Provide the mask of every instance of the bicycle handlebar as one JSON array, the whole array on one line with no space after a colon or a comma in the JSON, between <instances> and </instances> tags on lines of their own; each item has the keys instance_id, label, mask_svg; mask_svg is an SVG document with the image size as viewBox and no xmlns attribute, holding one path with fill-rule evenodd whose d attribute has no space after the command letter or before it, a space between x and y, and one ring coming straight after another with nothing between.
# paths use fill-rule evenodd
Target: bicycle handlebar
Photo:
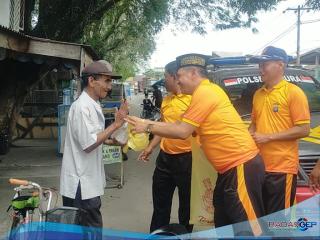
<instances>
[{"instance_id":1,"label":"bicycle handlebar","mask_svg":"<svg viewBox=\"0 0 320 240\"><path fill-rule=\"evenodd\" d=\"M52 190L50 189L43 190L43 188L38 184L37 183L26 180L17 179L13 178L10 178L9 181L10 184L15 185L21 185L14 190L18 192L25 189L35 188L39 191L31 193L33 197L38 196L39 198L40 203L39 208L40 214L42 215L47 211L50 209L52 196ZM46 193L50 194L49 195L48 199L48 203L46 209L43 209L41 205L42 200Z\"/></svg>"},{"instance_id":2,"label":"bicycle handlebar","mask_svg":"<svg viewBox=\"0 0 320 240\"><path fill-rule=\"evenodd\" d=\"M25 180L10 178L9 181L10 184L15 185L21 185L26 186L30 184L30 182L26 180Z\"/></svg>"}]
</instances>

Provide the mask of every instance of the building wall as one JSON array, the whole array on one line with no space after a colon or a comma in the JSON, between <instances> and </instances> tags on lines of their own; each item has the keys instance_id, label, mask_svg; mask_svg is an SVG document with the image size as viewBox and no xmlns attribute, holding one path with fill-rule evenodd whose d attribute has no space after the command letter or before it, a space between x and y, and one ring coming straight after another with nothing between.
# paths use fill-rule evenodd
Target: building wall
<instances>
[{"instance_id":1,"label":"building wall","mask_svg":"<svg viewBox=\"0 0 320 240\"><path fill-rule=\"evenodd\" d=\"M8 28L10 27L10 0L1 0L0 3L0 25L4 26Z\"/></svg>"},{"instance_id":2,"label":"building wall","mask_svg":"<svg viewBox=\"0 0 320 240\"><path fill-rule=\"evenodd\" d=\"M44 127L34 127L30 133L26 136L26 138L45 139L57 139L58 137L58 128L55 126L48 126ZM31 125L31 124L34 119L32 118L19 118L17 122L21 125L26 128ZM43 117L42 122L51 123L55 123L59 120L56 118L44 118ZM22 132L16 129L15 128L14 135L14 136L18 136L17 135L21 136Z\"/></svg>"}]
</instances>

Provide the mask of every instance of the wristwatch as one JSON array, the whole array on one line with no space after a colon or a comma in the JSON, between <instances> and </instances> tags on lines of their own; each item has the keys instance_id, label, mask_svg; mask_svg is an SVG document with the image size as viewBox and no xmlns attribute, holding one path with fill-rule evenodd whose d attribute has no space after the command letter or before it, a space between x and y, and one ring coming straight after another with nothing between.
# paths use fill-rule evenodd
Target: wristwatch
<instances>
[{"instance_id":1,"label":"wristwatch","mask_svg":"<svg viewBox=\"0 0 320 240\"><path fill-rule=\"evenodd\" d=\"M150 134L151 132L152 134L152 129L151 129L153 125L154 124L148 124L146 130L145 131Z\"/></svg>"}]
</instances>

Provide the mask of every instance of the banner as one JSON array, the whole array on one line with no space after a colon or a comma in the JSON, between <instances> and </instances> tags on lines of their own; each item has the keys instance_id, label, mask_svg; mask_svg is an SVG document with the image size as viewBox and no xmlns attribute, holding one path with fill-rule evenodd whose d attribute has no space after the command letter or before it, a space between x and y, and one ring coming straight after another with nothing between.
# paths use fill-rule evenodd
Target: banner
<instances>
[{"instance_id":1,"label":"banner","mask_svg":"<svg viewBox=\"0 0 320 240\"><path fill-rule=\"evenodd\" d=\"M214 212L213 203L213 192L215 184L217 177L217 173L211 164L207 159L200 146L196 138L192 138L192 174L191 187L190 220L190 224L200 225L205 226L213 226L213 216Z\"/></svg>"},{"instance_id":2,"label":"banner","mask_svg":"<svg viewBox=\"0 0 320 240\"><path fill-rule=\"evenodd\" d=\"M122 155L121 146L116 146L103 144L102 148L103 154L103 163L105 164L109 164L118 163L122 162Z\"/></svg>"}]
</instances>

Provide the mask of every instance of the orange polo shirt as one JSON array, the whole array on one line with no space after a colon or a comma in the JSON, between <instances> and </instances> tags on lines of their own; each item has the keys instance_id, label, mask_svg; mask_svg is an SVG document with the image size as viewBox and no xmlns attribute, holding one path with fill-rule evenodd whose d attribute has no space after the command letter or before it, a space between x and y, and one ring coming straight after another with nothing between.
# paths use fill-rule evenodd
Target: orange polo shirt
<instances>
[{"instance_id":1,"label":"orange polo shirt","mask_svg":"<svg viewBox=\"0 0 320 240\"><path fill-rule=\"evenodd\" d=\"M256 132L261 133L276 133L285 131L296 125L310 123L310 113L307 99L303 91L297 86L282 79L278 84L271 89L267 89L264 87L256 91L253 100L252 122L256 125ZM272 141L258 146L265 163L266 171L271 172L275 172L297 174L299 162L298 145L298 140L287 140L285 141Z\"/></svg>"},{"instance_id":2,"label":"orange polo shirt","mask_svg":"<svg viewBox=\"0 0 320 240\"><path fill-rule=\"evenodd\" d=\"M183 121L197 127L197 132L200 138L201 146L207 158L219 173L223 173L232 168L246 162L255 157L258 153L258 149L247 128L239 115L236 111L225 92L217 85L212 83L208 80L203 80L192 95L192 100L189 108L183 117Z\"/></svg>"},{"instance_id":3,"label":"orange polo shirt","mask_svg":"<svg viewBox=\"0 0 320 240\"><path fill-rule=\"evenodd\" d=\"M188 108L190 104L191 100L191 96L189 95L180 94L178 95L170 94L163 99L161 107L162 120L165 122L173 123L177 121L182 121L182 116ZM176 154L183 153L191 151L191 138L185 139L187 140L176 139L162 138L160 145L160 148L165 152L171 154Z\"/></svg>"}]
</instances>

